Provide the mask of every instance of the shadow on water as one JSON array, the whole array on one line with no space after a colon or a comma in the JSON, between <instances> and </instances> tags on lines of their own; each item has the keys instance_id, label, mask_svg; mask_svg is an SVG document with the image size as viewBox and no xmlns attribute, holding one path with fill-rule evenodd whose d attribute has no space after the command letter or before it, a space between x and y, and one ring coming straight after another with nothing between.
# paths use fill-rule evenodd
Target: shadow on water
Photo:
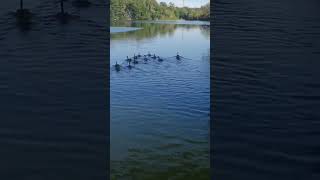
<instances>
[{"instance_id":1,"label":"shadow on water","mask_svg":"<svg viewBox=\"0 0 320 180\"><path fill-rule=\"evenodd\" d=\"M65 11L64 2L65 1L67 0L60 0L60 12L55 15L55 16L59 21L62 24L68 24L71 20L79 18L79 16L72 15Z\"/></svg>"}]
</instances>

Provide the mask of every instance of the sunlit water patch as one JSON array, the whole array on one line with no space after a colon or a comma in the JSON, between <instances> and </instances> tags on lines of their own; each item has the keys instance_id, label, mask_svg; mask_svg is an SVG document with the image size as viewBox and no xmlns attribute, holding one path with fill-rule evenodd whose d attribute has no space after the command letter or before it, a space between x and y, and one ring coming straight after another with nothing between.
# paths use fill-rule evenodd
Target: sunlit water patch
<instances>
[{"instance_id":1,"label":"sunlit water patch","mask_svg":"<svg viewBox=\"0 0 320 180\"><path fill-rule=\"evenodd\" d=\"M128 27L110 27L110 33L116 33L127 32L139 30L142 28Z\"/></svg>"}]
</instances>

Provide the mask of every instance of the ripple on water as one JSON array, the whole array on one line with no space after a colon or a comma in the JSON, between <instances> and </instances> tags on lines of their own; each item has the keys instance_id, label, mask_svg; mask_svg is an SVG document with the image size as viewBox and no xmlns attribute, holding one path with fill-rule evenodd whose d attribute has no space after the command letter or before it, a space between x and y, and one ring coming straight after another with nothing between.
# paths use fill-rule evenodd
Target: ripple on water
<instances>
[{"instance_id":1,"label":"ripple on water","mask_svg":"<svg viewBox=\"0 0 320 180\"><path fill-rule=\"evenodd\" d=\"M227 179L313 179L318 179L319 174L316 170L319 163L319 154L312 153L318 146L319 133L315 133L319 127L318 119L320 115L316 109L320 106L318 101L319 84L314 78L319 76L319 71L314 67L319 65L317 60L319 49L319 12L313 7L320 4L313 0L306 3L301 1L259 1L247 0L245 1L235 1L227 4L217 1L215 8L216 15L215 26L215 52L213 64L213 79L214 119L212 135L215 143L212 147L215 153L213 157L216 178Z\"/></svg>"},{"instance_id":2,"label":"ripple on water","mask_svg":"<svg viewBox=\"0 0 320 180\"><path fill-rule=\"evenodd\" d=\"M0 169L13 179L48 179L57 174L68 179L83 179L106 178L106 168L105 161L107 157L106 140L108 139L106 131L107 123L105 117L101 115L106 113L105 86L107 82L104 75L108 70L106 38L106 27L101 25L106 23L99 20L100 16L106 17L104 0L99 0L87 10L96 15L100 13L99 16L80 16L66 24L60 24L54 17L59 10L59 4L50 0L38 1L26 1L25 6L33 12L32 23L29 29L21 30L12 12L16 10L17 2L11 4L9 0L1 1L0 33L0 58L3 62L0 68L0 95L2 104L1 109L1 143L6 145L0 149L1 159L7 164ZM66 3L66 9L70 14L78 15L78 11L71 5L71 0ZM74 171L69 171L72 166ZM16 171L11 173L12 168ZM4 12L2 7L6 7Z\"/></svg>"},{"instance_id":3,"label":"ripple on water","mask_svg":"<svg viewBox=\"0 0 320 180\"><path fill-rule=\"evenodd\" d=\"M120 60L128 54L147 53L155 54L166 58L161 62L151 59L146 63L139 63L131 69L123 68L120 72L112 71L115 66L111 66L110 80L111 92L111 172L112 179L125 179L129 177L136 177L140 179L209 179L209 115L209 61L204 60L203 54L206 54L208 59L209 38L202 33L202 29L196 25L156 23L150 23L144 22L133 25L144 29L115 36L111 40L111 62L117 62L123 66L127 65ZM191 59L183 58L179 62L173 57L178 52ZM182 35L187 38L182 39ZM193 52L188 51L193 48Z\"/></svg>"}]
</instances>

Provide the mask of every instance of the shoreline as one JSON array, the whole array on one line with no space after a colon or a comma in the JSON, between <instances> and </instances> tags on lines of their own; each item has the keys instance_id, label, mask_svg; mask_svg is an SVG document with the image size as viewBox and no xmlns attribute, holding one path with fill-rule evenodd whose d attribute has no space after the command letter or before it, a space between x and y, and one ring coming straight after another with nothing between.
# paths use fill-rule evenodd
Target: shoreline
<instances>
[{"instance_id":1,"label":"shoreline","mask_svg":"<svg viewBox=\"0 0 320 180\"><path fill-rule=\"evenodd\" d=\"M119 26L119 24L127 24L128 22L128 25L134 23L142 23L159 24L169 24L186 25L195 25L206 26L210 26L210 21L202 20L192 20L178 19L176 20L131 20L113 21L112 21L111 25L110 23L110 27L129 27L127 26ZM114 26L112 25L113 23L114 25Z\"/></svg>"}]
</instances>

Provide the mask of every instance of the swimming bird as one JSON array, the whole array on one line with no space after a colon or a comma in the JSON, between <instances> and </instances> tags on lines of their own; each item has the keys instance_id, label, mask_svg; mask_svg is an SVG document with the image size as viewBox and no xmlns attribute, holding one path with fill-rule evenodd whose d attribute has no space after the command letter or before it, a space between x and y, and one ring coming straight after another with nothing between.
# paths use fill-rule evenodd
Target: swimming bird
<instances>
[{"instance_id":1,"label":"swimming bird","mask_svg":"<svg viewBox=\"0 0 320 180\"><path fill-rule=\"evenodd\" d=\"M180 57L179 53L177 53L176 58L178 60L180 60L181 56Z\"/></svg>"},{"instance_id":2,"label":"swimming bird","mask_svg":"<svg viewBox=\"0 0 320 180\"><path fill-rule=\"evenodd\" d=\"M120 71L120 66L116 61L115 67L116 71Z\"/></svg>"},{"instance_id":3,"label":"swimming bird","mask_svg":"<svg viewBox=\"0 0 320 180\"><path fill-rule=\"evenodd\" d=\"M138 57L141 57L140 53L139 52Z\"/></svg>"},{"instance_id":4,"label":"swimming bird","mask_svg":"<svg viewBox=\"0 0 320 180\"><path fill-rule=\"evenodd\" d=\"M62 23L64 24L67 23L70 17L70 16L69 14L65 12L64 5L64 1L66 0L60 0L60 10L59 14L58 12L56 16L61 22Z\"/></svg>"},{"instance_id":5,"label":"swimming bird","mask_svg":"<svg viewBox=\"0 0 320 180\"><path fill-rule=\"evenodd\" d=\"M154 59L156 59L156 55L154 53L153 58Z\"/></svg>"},{"instance_id":6,"label":"swimming bird","mask_svg":"<svg viewBox=\"0 0 320 180\"><path fill-rule=\"evenodd\" d=\"M20 9L22 12L23 8L23 0L20 0Z\"/></svg>"},{"instance_id":7,"label":"swimming bird","mask_svg":"<svg viewBox=\"0 0 320 180\"><path fill-rule=\"evenodd\" d=\"M134 53L134 59L137 59L138 58Z\"/></svg>"},{"instance_id":8,"label":"swimming bird","mask_svg":"<svg viewBox=\"0 0 320 180\"><path fill-rule=\"evenodd\" d=\"M161 62L164 60L162 58L158 56L158 61Z\"/></svg>"},{"instance_id":9,"label":"swimming bird","mask_svg":"<svg viewBox=\"0 0 320 180\"><path fill-rule=\"evenodd\" d=\"M131 69L132 68L131 63L131 61L128 61L128 68Z\"/></svg>"},{"instance_id":10,"label":"swimming bird","mask_svg":"<svg viewBox=\"0 0 320 180\"><path fill-rule=\"evenodd\" d=\"M149 51L148 54L149 58L151 55Z\"/></svg>"},{"instance_id":11,"label":"swimming bird","mask_svg":"<svg viewBox=\"0 0 320 180\"><path fill-rule=\"evenodd\" d=\"M127 56L126 62L127 60L129 63L133 60Z\"/></svg>"},{"instance_id":12,"label":"swimming bird","mask_svg":"<svg viewBox=\"0 0 320 180\"><path fill-rule=\"evenodd\" d=\"M20 7L16 12L16 16L18 19L20 24L21 23L29 23L30 18L31 20L31 15L32 15L28 9L24 9L24 5L23 0L20 0Z\"/></svg>"}]
</instances>

